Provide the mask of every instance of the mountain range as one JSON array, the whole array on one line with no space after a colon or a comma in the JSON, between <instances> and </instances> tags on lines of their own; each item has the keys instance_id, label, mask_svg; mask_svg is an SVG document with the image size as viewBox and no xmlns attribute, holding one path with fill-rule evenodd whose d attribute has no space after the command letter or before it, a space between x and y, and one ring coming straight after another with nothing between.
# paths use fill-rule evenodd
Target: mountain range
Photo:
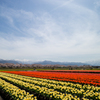
<instances>
[{"instance_id":1,"label":"mountain range","mask_svg":"<svg viewBox=\"0 0 100 100\"><path fill-rule=\"evenodd\" d=\"M34 62L37 64L48 65L46 64L55 65L57 64L62 65L66 65L64 66L71 65L78 65L76 66L85 65L90 65L86 63L76 62L57 62L49 61L45 60L45 61L38 62Z\"/></svg>"},{"instance_id":2,"label":"mountain range","mask_svg":"<svg viewBox=\"0 0 100 100\"><path fill-rule=\"evenodd\" d=\"M19 62L15 60L8 60L0 59L0 63L9 63L18 64Z\"/></svg>"},{"instance_id":3,"label":"mountain range","mask_svg":"<svg viewBox=\"0 0 100 100\"><path fill-rule=\"evenodd\" d=\"M96 66L100 66L100 60L96 61L90 61L82 63L83 62L61 62L47 61L48 60L35 62L31 61L27 61L13 60L8 60L0 59L0 63L7 63L20 64L20 63L23 64L40 64L45 65L49 64L54 65L58 64L61 65L67 65L65 66L70 65L78 65L76 66L85 65L89 65Z\"/></svg>"}]
</instances>

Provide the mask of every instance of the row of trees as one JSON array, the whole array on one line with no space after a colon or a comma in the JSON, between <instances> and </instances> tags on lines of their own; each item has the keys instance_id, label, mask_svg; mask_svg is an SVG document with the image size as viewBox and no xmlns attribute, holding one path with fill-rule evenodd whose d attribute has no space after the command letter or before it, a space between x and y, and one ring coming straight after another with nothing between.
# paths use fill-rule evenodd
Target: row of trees
<instances>
[{"instance_id":1,"label":"row of trees","mask_svg":"<svg viewBox=\"0 0 100 100\"><path fill-rule=\"evenodd\" d=\"M55 65L48 65L34 64L18 64L6 63L2 64L4 63L0 63L0 68L14 68L12 69L17 68L31 68L35 70L36 69L40 69L38 68L44 69L45 68L49 69L53 69L53 70L57 68L67 68L71 70L74 69L92 69L93 67L89 65L78 66L76 65L66 65L68 66L62 65L57 65L59 64Z\"/></svg>"}]
</instances>

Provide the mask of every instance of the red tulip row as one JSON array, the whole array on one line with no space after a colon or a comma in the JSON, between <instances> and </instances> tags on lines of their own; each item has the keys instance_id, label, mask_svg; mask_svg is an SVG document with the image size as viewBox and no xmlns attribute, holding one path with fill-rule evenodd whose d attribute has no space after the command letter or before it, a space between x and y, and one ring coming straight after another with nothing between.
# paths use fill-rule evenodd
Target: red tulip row
<instances>
[{"instance_id":1,"label":"red tulip row","mask_svg":"<svg viewBox=\"0 0 100 100\"><path fill-rule=\"evenodd\" d=\"M65 73L59 72L61 73L55 72L51 73L53 72L44 72L30 71L6 71L4 72L10 73L22 75L34 77L42 78L56 80L63 81L67 81L77 83L85 84L89 84L97 86L100 86L100 74L86 73Z\"/></svg>"},{"instance_id":2,"label":"red tulip row","mask_svg":"<svg viewBox=\"0 0 100 100\"><path fill-rule=\"evenodd\" d=\"M46 70L46 72L57 72L70 73L95 73L98 74L96 73L100 74L100 70ZM45 72L45 70L44 70L40 72Z\"/></svg>"}]
</instances>

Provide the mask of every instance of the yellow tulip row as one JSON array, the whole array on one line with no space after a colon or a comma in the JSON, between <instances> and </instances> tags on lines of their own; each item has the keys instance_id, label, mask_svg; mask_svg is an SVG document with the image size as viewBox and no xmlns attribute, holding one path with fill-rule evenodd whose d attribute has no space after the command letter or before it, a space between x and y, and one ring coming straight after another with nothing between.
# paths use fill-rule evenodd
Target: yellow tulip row
<instances>
[{"instance_id":1,"label":"yellow tulip row","mask_svg":"<svg viewBox=\"0 0 100 100\"><path fill-rule=\"evenodd\" d=\"M46 79L31 77L25 76L13 74L7 74L3 73L6 75L10 77L19 79L25 81L29 82L33 82L33 80L37 81L37 83L43 83L54 84L58 85L63 86L71 87L79 89L84 89L85 91L89 90L93 90L95 92L100 92L100 87L96 87L92 85L93 86L87 85L85 85L77 84L69 82L65 82L53 80ZM19 76L20 76L20 77L19 78ZM29 79L30 79L30 80L29 81Z\"/></svg>"},{"instance_id":2,"label":"yellow tulip row","mask_svg":"<svg viewBox=\"0 0 100 100\"><path fill-rule=\"evenodd\" d=\"M18 79L26 82L32 83L36 85L43 86L48 88L52 88L58 91L63 92L74 94L80 97L82 97L94 99L100 100L100 87L98 87L87 85L83 85L83 86L80 84L68 83L68 84L67 86L67 82L62 82L51 80L47 80L46 82L46 79L43 79L35 78L34 77L34 82L32 77L30 77L24 76L12 74L6 74L8 73L5 74L4 72L4 75ZM51 83L56 83L54 84L49 84L50 82L47 81L53 81ZM80 89L75 88L75 86L79 88ZM37 81L38 79L42 81ZM58 85L61 84L63 85ZM59 84L56 84L57 83Z\"/></svg>"},{"instance_id":3,"label":"yellow tulip row","mask_svg":"<svg viewBox=\"0 0 100 100\"><path fill-rule=\"evenodd\" d=\"M16 85L20 87L28 90L32 92L32 91L45 96L49 98L51 98L55 100L79 100L81 99L76 96L73 97L73 95L65 93L63 93L56 91L53 89L49 89L45 87L41 87L36 85L25 82L23 82L23 81L8 77L9 76L0 75L0 77ZM81 100L90 100L85 98L84 98Z\"/></svg>"},{"instance_id":4,"label":"yellow tulip row","mask_svg":"<svg viewBox=\"0 0 100 100\"><path fill-rule=\"evenodd\" d=\"M5 93L9 94L10 97L14 99L12 100L37 100L36 97L33 97L33 94L29 94L29 92L24 91L26 90L21 90L21 89L14 85L9 83L10 82L6 82L4 79L3 81L0 77L0 89L2 89Z\"/></svg>"}]
</instances>

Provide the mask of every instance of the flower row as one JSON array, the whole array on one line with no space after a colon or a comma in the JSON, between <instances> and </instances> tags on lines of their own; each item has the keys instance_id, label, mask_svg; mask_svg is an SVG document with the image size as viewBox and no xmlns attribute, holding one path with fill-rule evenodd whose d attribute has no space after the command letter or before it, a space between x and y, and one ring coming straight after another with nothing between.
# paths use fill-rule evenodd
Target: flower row
<instances>
[{"instance_id":1,"label":"flower row","mask_svg":"<svg viewBox=\"0 0 100 100\"><path fill-rule=\"evenodd\" d=\"M71 87L72 88L73 86L74 90L76 87L77 90L80 89L78 90L83 89L85 91L89 90L89 91L93 90L93 92L100 92L100 87L96 87L92 85L93 86L88 85L76 84L69 82L65 82L52 80L46 79L37 78L25 76L12 74L2 73L4 75L14 78L27 82L35 84L41 86L45 86L49 88L53 88L58 90L59 88L60 86L60 88L64 86L66 88ZM62 90L61 88L60 92Z\"/></svg>"},{"instance_id":2,"label":"flower row","mask_svg":"<svg viewBox=\"0 0 100 100\"><path fill-rule=\"evenodd\" d=\"M6 82L4 79L3 81L0 77L0 90L1 88L3 92L8 94L13 100L37 100L36 97L33 97L33 94L29 94L29 92L24 91L26 90L21 90L21 89L14 85L9 83L10 82Z\"/></svg>"},{"instance_id":3,"label":"flower row","mask_svg":"<svg viewBox=\"0 0 100 100\"><path fill-rule=\"evenodd\" d=\"M46 82L38 81L34 80L34 81L31 79L27 79L27 77L23 77L23 76L18 77L19 75L3 74L6 76L10 77L21 80L27 82L37 85L43 87L51 88L52 89L65 93L65 92L68 93L74 94L78 96L82 96L82 94L86 91L82 89L80 90L76 88L69 86L63 86L65 85L62 86L58 84L59 85L53 84L51 84ZM0 76L1 77L5 78L4 77L4 76Z\"/></svg>"},{"instance_id":4,"label":"flower row","mask_svg":"<svg viewBox=\"0 0 100 100\"><path fill-rule=\"evenodd\" d=\"M79 84L69 83L70 82L66 83L68 82L63 82L51 80L47 80L47 81L46 83L46 79L42 79L36 78L35 79L31 77L21 76L13 74L2 73L2 75L5 75L7 79L7 75L9 79L9 77L10 77L14 78L19 79L26 82L32 83L39 86L44 87L51 88L61 92L68 93L75 95L77 95L79 97L84 97L93 99L97 99L100 100L100 87L96 87L88 85L83 85L83 86ZM37 81L38 79L42 81ZM50 84L51 81L53 84ZM75 88L77 87L80 89ZM3 76L2 76L0 77L5 77ZM63 84L61 85L58 84Z\"/></svg>"},{"instance_id":5,"label":"flower row","mask_svg":"<svg viewBox=\"0 0 100 100\"><path fill-rule=\"evenodd\" d=\"M72 97L74 96L71 94L64 93L57 91L53 90L55 89L51 89L44 87L43 87L29 83L21 81L22 80L19 80L5 76L1 75L3 76L0 75L0 77L1 77L6 80L20 87L29 90L27 91L35 92L39 94L43 95L49 98L52 98L54 100L71 100L69 99L74 100L79 100L81 99L76 96ZM81 100L90 100L85 98L84 98Z\"/></svg>"},{"instance_id":6,"label":"flower row","mask_svg":"<svg viewBox=\"0 0 100 100\"><path fill-rule=\"evenodd\" d=\"M41 78L55 80L64 81L77 83L86 84L91 84L96 86L100 86L100 74L96 74L84 73L62 73L52 72L54 73L50 72L36 72L28 71L30 72L24 71L6 71L7 73L11 73L16 74L28 76Z\"/></svg>"},{"instance_id":7,"label":"flower row","mask_svg":"<svg viewBox=\"0 0 100 100\"><path fill-rule=\"evenodd\" d=\"M63 73L61 72L66 73L99 73L100 75L100 70L45 70L47 71L44 70L40 72L59 72Z\"/></svg>"}]
</instances>

